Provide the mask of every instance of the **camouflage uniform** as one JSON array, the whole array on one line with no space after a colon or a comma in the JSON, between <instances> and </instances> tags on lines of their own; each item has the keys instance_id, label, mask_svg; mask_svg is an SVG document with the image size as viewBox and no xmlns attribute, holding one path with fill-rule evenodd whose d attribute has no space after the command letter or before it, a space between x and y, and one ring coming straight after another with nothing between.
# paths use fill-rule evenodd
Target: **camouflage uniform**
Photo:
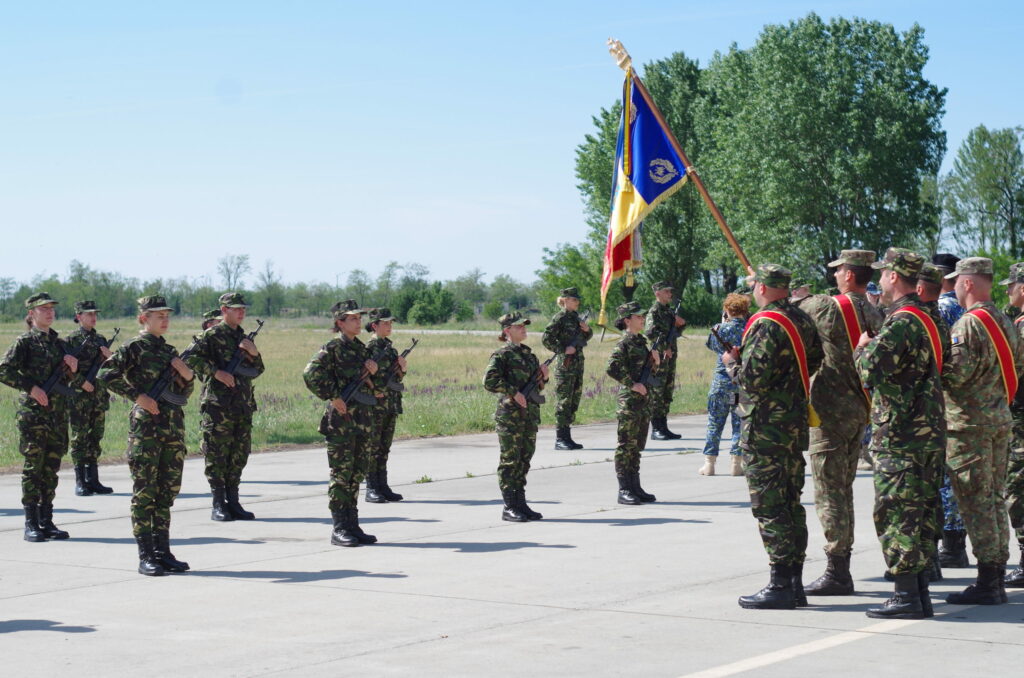
<instances>
[{"instance_id":1,"label":"camouflage uniform","mask_svg":"<svg viewBox=\"0 0 1024 678\"><path fill-rule=\"evenodd\" d=\"M644 335L638 334L625 334L618 342L607 363L606 374L621 384L617 398L617 446L614 458L614 465L617 477L639 472L641 453L645 446L650 417L650 398L632 390L632 386L639 381L641 372L651 353Z\"/></svg>"},{"instance_id":2,"label":"camouflage uniform","mask_svg":"<svg viewBox=\"0 0 1024 678\"><path fill-rule=\"evenodd\" d=\"M368 444L367 499L378 503L386 501L401 501L403 496L391 490L387 478L387 465L398 416L403 413L401 383L405 373L397 365L399 354L388 337L374 337L367 344L368 353L376 359L379 367L378 371L372 378L373 388L377 403L373 408L371 437ZM381 308L371 311L370 324L394 320L389 309Z\"/></svg>"},{"instance_id":3,"label":"camouflage uniform","mask_svg":"<svg viewBox=\"0 0 1024 678\"><path fill-rule=\"evenodd\" d=\"M673 400L678 347L678 340L666 344L667 338L675 323L675 315L673 308L656 300L648 311L644 331L652 346L662 339L660 349L662 356L659 374L661 385L652 389L650 394L650 420L659 427L663 426ZM667 281L654 284L655 291L673 288ZM671 357L666 359L663 353L671 349ZM676 439L680 437L675 433L665 439Z\"/></svg>"},{"instance_id":4,"label":"camouflage uniform","mask_svg":"<svg viewBox=\"0 0 1024 678\"><path fill-rule=\"evenodd\" d=\"M706 342L707 348L717 355L717 360L709 391L707 404L708 412L708 424L703 455L718 457L721 439L727 418L732 414L732 436L731 455L742 455L739 445L741 422L737 407L738 387L730 378L726 369L721 360L721 354L726 350L710 332ZM715 326L716 330L723 339L738 349L741 345L745 318L731 318Z\"/></svg>"},{"instance_id":5,"label":"camouflage uniform","mask_svg":"<svg viewBox=\"0 0 1024 678\"><path fill-rule=\"evenodd\" d=\"M104 360L99 347L107 344L106 338L95 330L89 330L79 327L67 337L66 341L69 351L73 351L84 343L85 347L76 355L79 362L77 371L71 383L76 393L69 403L71 432L71 456L75 465L95 464L101 454L101 442L104 434L106 413L110 406L110 397L104 384L97 379L93 384L94 391L88 393L81 388L85 376L98 360L101 364Z\"/></svg>"},{"instance_id":6,"label":"camouflage uniform","mask_svg":"<svg viewBox=\"0 0 1024 678\"><path fill-rule=\"evenodd\" d=\"M567 433L573 422L581 398L585 358L582 347L577 347L574 355L566 355L564 351L567 345L579 335L587 342L594 336L592 328L584 332L580 329L581 320L577 311L568 311L563 309L554 315L543 333L543 345L550 351L557 354L555 365L556 401L556 424L559 430ZM561 296L579 298L575 288L568 288L561 291Z\"/></svg>"},{"instance_id":7,"label":"camouflage uniform","mask_svg":"<svg viewBox=\"0 0 1024 678\"><path fill-rule=\"evenodd\" d=\"M1006 586L1024 587L1024 380L1021 379L1016 396L1010 407L1013 423L1008 465L1007 485L1006 489L1008 514L1011 526L1014 530L1021 556L1020 564L1017 569L1007 575ZM1024 284L1024 262L1011 265L1009 277L1000 283L1004 285ZM1014 325L1022 342L1024 342L1024 316L1019 314L1014 317Z\"/></svg>"}]
</instances>

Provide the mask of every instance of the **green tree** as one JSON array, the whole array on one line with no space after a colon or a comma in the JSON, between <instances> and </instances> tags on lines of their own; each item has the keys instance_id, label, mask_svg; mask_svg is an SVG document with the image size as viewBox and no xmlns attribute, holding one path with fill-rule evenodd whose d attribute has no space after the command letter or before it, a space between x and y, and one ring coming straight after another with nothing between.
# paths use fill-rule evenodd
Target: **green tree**
<instances>
[{"instance_id":1,"label":"green tree","mask_svg":"<svg viewBox=\"0 0 1024 678\"><path fill-rule=\"evenodd\" d=\"M408 313L408 320L415 324L438 324L446 322L453 314L455 310L455 300L452 294L444 288L440 282L434 282L417 294L415 302Z\"/></svg>"},{"instance_id":2,"label":"green tree","mask_svg":"<svg viewBox=\"0 0 1024 678\"><path fill-rule=\"evenodd\" d=\"M464 301L471 305L481 303L487 298L487 286L483 283L484 273L480 268L475 268L445 284L445 288L452 294L456 301Z\"/></svg>"},{"instance_id":3,"label":"green tree","mask_svg":"<svg viewBox=\"0 0 1024 678\"><path fill-rule=\"evenodd\" d=\"M226 291L236 291L241 290L242 280L251 270L249 254L239 255L229 254L218 260L217 267L217 271L223 282Z\"/></svg>"}]
</instances>

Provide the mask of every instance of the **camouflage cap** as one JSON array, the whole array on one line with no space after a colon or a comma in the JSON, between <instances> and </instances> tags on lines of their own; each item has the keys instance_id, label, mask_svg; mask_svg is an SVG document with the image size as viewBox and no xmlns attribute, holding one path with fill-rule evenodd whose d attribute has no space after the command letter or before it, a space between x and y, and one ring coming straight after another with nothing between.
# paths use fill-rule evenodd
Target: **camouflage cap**
<instances>
[{"instance_id":1,"label":"camouflage cap","mask_svg":"<svg viewBox=\"0 0 1024 678\"><path fill-rule=\"evenodd\" d=\"M1001 280L999 284L1004 285L1008 285L1016 283L1024 283L1024 262L1018 262L1010 266L1008 279Z\"/></svg>"},{"instance_id":2,"label":"camouflage cap","mask_svg":"<svg viewBox=\"0 0 1024 678\"><path fill-rule=\"evenodd\" d=\"M663 290L674 290L674 286L670 282L666 281L662 281L652 284L652 290L656 292Z\"/></svg>"},{"instance_id":3,"label":"camouflage cap","mask_svg":"<svg viewBox=\"0 0 1024 678\"><path fill-rule=\"evenodd\" d=\"M991 259L983 257L968 257L957 262L955 269L952 273L947 274L944 278L951 279L963 274L993 275L994 271L993 263Z\"/></svg>"},{"instance_id":4,"label":"camouflage cap","mask_svg":"<svg viewBox=\"0 0 1024 678\"><path fill-rule=\"evenodd\" d=\"M210 310L202 314L203 319L206 320L218 319L222 317L221 311L219 307L218 308Z\"/></svg>"},{"instance_id":5,"label":"camouflage cap","mask_svg":"<svg viewBox=\"0 0 1024 678\"><path fill-rule=\"evenodd\" d=\"M75 314L86 312L97 312L98 308L96 302L93 300L83 300L74 303Z\"/></svg>"},{"instance_id":6,"label":"camouflage cap","mask_svg":"<svg viewBox=\"0 0 1024 678\"><path fill-rule=\"evenodd\" d=\"M342 319L346 316L351 315L360 315L365 312L365 309L360 308L358 304L355 300L350 299L335 303L330 309L335 319Z\"/></svg>"},{"instance_id":7,"label":"camouflage cap","mask_svg":"<svg viewBox=\"0 0 1024 678\"><path fill-rule=\"evenodd\" d=\"M795 290L800 288L809 286L809 281L805 277L801 276L794 276L791 280L789 286L790 290Z\"/></svg>"},{"instance_id":8,"label":"camouflage cap","mask_svg":"<svg viewBox=\"0 0 1024 678\"><path fill-rule=\"evenodd\" d=\"M531 323L530 319L526 318L519 311L503 314L498 320L499 323L502 328L506 328L515 325L527 325Z\"/></svg>"},{"instance_id":9,"label":"camouflage cap","mask_svg":"<svg viewBox=\"0 0 1024 678\"><path fill-rule=\"evenodd\" d=\"M392 314L389 308L385 307L371 309L369 312L370 322L390 321L395 321L396 319Z\"/></svg>"},{"instance_id":10,"label":"camouflage cap","mask_svg":"<svg viewBox=\"0 0 1024 678\"><path fill-rule=\"evenodd\" d=\"M642 316L646 315L646 311L642 308L638 302L633 301L625 303L616 308L617 319L622 320L634 315L638 315Z\"/></svg>"},{"instance_id":11,"label":"camouflage cap","mask_svg":"<svg viewBox=\"0 0 1024 678\"><path fill-rule=\"evenodd\" d=\"M238 292L229 292L221 295L218 300L221 307L236 308L246 308L249 306L245 302L243 295Z\"/></svg>"},{"instance_id":12,"label":"camouflage cap","mask_svg":"<svg viewBox=\"0 0 1024 678\"><path fill-rule=\"evenodd\" d=\"M26 309L32 309L40 306L49 305L55 305L59 303L48 294L44 292L38 292L27 298L24 303Z\"/></svg>"},{"instance_id":13,"label":"camouflage cap","mask_svg":"<svg viewBox=\"0 0 1024 678\"><path fill-rule=\"evenodd\" d=\"M841 265L862 266L871 266L877 259L875 251L852 249L841 251L839 258L833 261L828 263L828 267L837 267Z\"/></svg>"},{"instance_id":14,"label":"camouflage cap","mask_svg":"<svg viewBox=\"0 0 1024 678\"><path fill-rule=\"evenodd\" d=\"M765 284L767 287L785 289L789 287L792 276L791 271L779 265L775 264L767 263L758 266L754 275L754 281Z\"/></svg>"},{"instance_id":15,"label":"camouflage cap","mask_svg":"<svg viewBox=\"0 0 1024 678\"><path fill-rule=\"evenodd\" d=\"M560 297L567 298L573 298L579 300L580 298L578 291L576 287L569 287L561 290L560 293Z\"/></svg>"},{"instance_id":16,"label":"camouflage cap","mask_svg":"<svg viewBox=\"0 0 1024 678\"><path fill-rule=\"evenodd\" d=\"M950 253L938 253L932 256L931 263L935 265L947 274L953 272L960 258Z\"/></svg>"},{"instance_id":17,"label":"camouflage cap","mask_svg":"<svg viewBox=\"0 0 1024 678\"><path fill-rule=\"evenodd\" d=\"M890 247L886 252L885 256L882 261L877 261L871 264L872 268L878 270L892 270L898 274L909 278L916 279L919 272L924 261L923 257L906 248Z\"/></svg>"},{"instance_id":18,"label":"camouflage cap","mask_svg":"<svg viewBox=\"0 0 1024 678\"><path fill-rule=\"evenodd\" d=\"M154 311L172 311L173 309L167 305L165 297L160 295L152 295L139 298L137 302L140 313L144 313Z\"/></svg>"},{"instance_id":19,"label":"camouflage cap","mask_svg":"<svg viewBox=\"0 0 1024 678\"><path fill-rule=\"evenodd\" d=\"M868 283L867 288L867 294L876 295L881 295L881 291L877 284L873 281Z\"/></svg>"},{"instance_id":20,"label":"camouflage cap","mask_svg":"<svg viewBox=\"0 0 1024 678\"><path fill-rule=\"evenodd\" d=\"M918 281L926 282L938 285L942 285L943 275L943 271L933 264L924 261L917 277Z\"/></svg>"}]
</instances>

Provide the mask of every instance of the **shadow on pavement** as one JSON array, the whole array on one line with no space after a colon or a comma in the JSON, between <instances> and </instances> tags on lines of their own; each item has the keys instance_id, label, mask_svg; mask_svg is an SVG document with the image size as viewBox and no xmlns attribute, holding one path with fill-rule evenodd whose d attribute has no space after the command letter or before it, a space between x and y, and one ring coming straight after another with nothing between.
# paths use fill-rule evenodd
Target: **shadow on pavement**
<instances>
[{"instance_id":1,"label":"shadow on pavement","mask_svg":"<svg viewBox=\"0 0 1024 678\"><path fill-rule=\"evenodd\" d=\"M720 506L738 508L750 508L749 501L745 502L727 501L657 501L654 505L687 506Z\"/></svg>"},{"instance_id":2,"label":"shadow on pavement","mask_svg":"<svg viewBox=\"0 0 1024 678\"><path fill-rule=\"evenodd\" d=\"M563 544L543 544L535 542L428 542L424 543L378 543L373 547L425 548L448 549L463 553L484 553L497 552L530 548L556 548L561 549L576 548L575 545Z\"/></svg>"},{"instance_id":3,"label":"shadow on pavement","mask_svg":"<svg viewBox=\"0 0 1024 678\"><path fill-rule=\"evenodd\" d=\"M308 486L327 485L329 481L325 480L320 481L306 480L249 480L245 481L242 481L242 485L249 484L264 484L283 485Z\"/></svg>"},{"instance_id":4,"label":"shadow on pavement","mask_svg":"<svg viewBox=\"0 0 1024 678\"><path fill-rule=\"evenodd\" d=\"M24 507L19 507L17 508L0 508L0 517L24 516ZM62 508L54 507L54 514L91 514L95 513L94 511L73 509L69 508Z\"/></svg>"},{"instance_id":5,"label":"shadow on pavement","mask_svg":"<svg viewBox=\"0 0 1024 678\"><path fill-rule=\"evenodd\" d=\"M255 522L278 523L310 523L331 525L333 522L330 517L277 517L273 518L257 518ZM360 514L359 523L394 522L399 521L406 522L429 523L441 522L437 519L414 519L397 516L393 516L373 517Z\"/></svg>"},{"instance_id":6,"label":"shadow on pavement","mask_svg":"<svg viewBox=\"0 0 1024 678\"><path fill-rule=\"evenodd\" d=\"M193 570L186 575L190 577L214 577L248 579L266 579L273 583L303 583L335 580L358 577L377 578L404 578L408 575L395 573L374 573L356 570L324 570L317 572L285 571L242 571L208 570L199 571Z\"/></svg>"},{"instance_id":7,"label":"shadow on pavement","mask_svg":"<svg viewBox=\"0 0 1024 678\"><path fill-rule=\"evenodd\" d=\"M542 521L548 523L583 523L604 524L616 526L659 525L673 523L711 523L707 520L668 518L552 518L547 518Z\"/></svg>"},{"instance_id":8,"label":"shadow on pavement","mask_svg":"<svg viewBox=\"0 0 1024 678\"><path fill-rule=\"evenodd\" d=\"M503 505L503 501L499 499L481 500L461 499L435 500L415 500L405 499L399 503L410 504L443 504L473 506L486 506ZM537 504L552 505L560 504L562 502L554 501L536 500L529 497L529 505Z\"/></svg>"},{"instance_id":9,"label":"shadow on pavement","mask_svg":"<svg viewBox=\"0 0 1024 678\"><path fill-rule=\"evenodd\" d=\"M93 626L66 626L59 622L42 619L17 619L15 620L0 620L0 634L27 631L51 631L65 633L87 633L97 631Z\"/></svg>"},{"instance_id":10,"label":"shadow on pavement","mask_svg":"<svg viewBox=\"0 0 1024 678\"><path fill-rule=\"evenodd\" d=\"M236 539L221 537L201 537L177 538L171 537L171 547L180 546L214 544L228 543L233 544L245 544L249 545L266 543L261 540L249 539ZM89 543L124 544L136 545L136 540L132 537L119 538L101 537L92 537L78 538L72 537L68 543L84 542Z\"/></svg>"}]
</instances>

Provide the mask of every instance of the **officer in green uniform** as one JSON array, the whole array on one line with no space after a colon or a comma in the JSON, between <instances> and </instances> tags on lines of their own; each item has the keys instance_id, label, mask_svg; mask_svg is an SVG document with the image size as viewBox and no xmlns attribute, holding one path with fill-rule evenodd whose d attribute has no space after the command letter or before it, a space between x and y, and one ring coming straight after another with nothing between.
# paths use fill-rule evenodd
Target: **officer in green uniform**
<instances>
[{"instance_id":1,"label":"officer in green uniform","mask_svg":"<svg viewBox=\"0 0 1024 678\"><path fill-rule=\"evenodd\" d=\"M666 343L673 325L680 333L687 322L675 313L672 306L674 290L672 285L665 280L652 285L656 300L648 311L644 333L653 346L660 340L661 362L659 373L661 380L661 385L653 389L650 394L651 424L651 440L674 440L682 436L672 432L667 428L667 419L674 393L677 349L677 340L670 344Z\"/></svg>"},{"instance_id":2,"label":"officer in green uniform","mask_svg":"<svg viewBox=\"0 0 1024 678\"><path fill-rule=\"evenodd\" d=\"M367 345L370 356L378 356L378 370L372 379L376 403L372 415L372 429L368 445L366 483L366 502L379 503L402 501L403 496L389 487L387 464L396 426L397 418L402 412L402 381L407 369L406 361L393 346L390 338L395 320L389 308L384 307L371 310L365 329L374 335Z\"/></svg>"},{"instance_id":3,"label":"officer in green uniform","mask_svg":"<svg viewBox=\"0 0 1024 678\"><path fill-rule=\"evenodd\" d=\"M1009 517L1020 552L1020 561L1018 567L1005 576L1005 587L1024 587L1024 380L1021 380L1015 397L1010 407L1013 424L1008 466L1008 471L1006 492ZM1006 286L1011 308L1019 311L1024 308L1024 261L1010 266L1009 276L999 283ZM1013 318L1015 327L1022 341L1024 341L1024 314L1018 313Z\"/></svg>"},{"instance_id":4,"label":"officer in green uniform","mask_svg":"<svg viewBox=\"0 0 1024 678\"><path fill-rule=\"evenodd\" d=\"M0 382L21 391L17 414L17 424L20 437L20 452L24 458L22 477L22 500L25 517L24 540L31 542L41 542L50 539L69 539L69 533L57 528L53 522L53 505L61 461L68 449L68 396L61 393L62 389L70 393L63 384L66 374L61 377L61 386L46 393L42 387L56 369L74 374L78 365L77 359L67 354L66 345L51 327L55 319L57 302L44 291L32 295L25 300L27 332L19 336L0 360Z\"/></svg>"},{"instance_id":5,"label":"officer in green uniform","mask_svg":"<svg viewBox=\"0 0 1024 678\"><path fill-rule=\"evenodd\" d=\"M557 302L561 310L553 316L543 335L543 345L557 355L555 366L556 398L556 450L567 450L582 449L582 445L571 439L571 429L580 401L584 371L583 345L592 338L593 333L588 324L581 319L578 312L580 300L577 288L571 287L561 290Z\"/></svg>"},{"instance_id":6,"label":"officer in green uniform","mask_svg":"<svg viewBox=\"0 0 1024 678\"><path fill-rule=\"evenodd\" d=\"M528 507L525 495L526 478L535 449L542 397L527 399L521 391L531 379L539 379L534 394L541 389L548 378L547 365L540 365L538 359L524 342L527 335L526 325L531 322L517 311L499 317L501 331L497 339L504 344L491 355L483 382L485 390L499 395L494 418L500 449L500 458L497 474L504 505L501 519L513 522L525 522L529 520L539 520L544 516Z\"/></svg>"},{"instance_id":7,"label":"officer in green uniform","mask_svg":"<svg viewBox=\"0 0 1024 678\"><path fill-rule=\"evenodd\" d=\"M79 368L72 382L74 396L69 401L71 433L71 455L74 463L76 479L75 495L111 494L114 490L101 484L98 477L98 459L101 453L101 443L104 433L106 412L109 408L110 397L103 383L97 379L85 384L84 379L97 362L101 363L112 355L105 337L96 331L98 309L94 300L75 302L75 322L80 326L67 337L69 351L77 351Z\"/></svg>"},{"instance_id":8,"label":"officer in green uniform","mask_svg":"<svg viewBox=\"0 0 1024 678\"><path fill-rule=\"evenodd\" d=\"M220 322L222 317L220 308L212 309L202 314L203 321L200 328L204 331Z\"/></svg>"},{"instance_id":9,"label":"officer in green uniform","mask_svg":"<svg viewBox=\"0 0 1024 678\"><path fill-rule=\"evenodd\" d=\"M134 484L130 511L134 536L138 545L139 560L138 573L148 576L160 576L169 572L180 573L189 570L188 563L176 559L169 547L171 508L180 490L184 459L187 452L184 440L185 429L183 407L158 396L155 400L148 393L169 367L173 377L167 388L172 393L187 399L194 387L194 372L178 355L177 350L164 339L172 310L162 295L151 295L138 299L140 334L119 347L100 370L99 377L109 389L133 402L129 415L128 461Z\"/></svg>"}]
</instances>

